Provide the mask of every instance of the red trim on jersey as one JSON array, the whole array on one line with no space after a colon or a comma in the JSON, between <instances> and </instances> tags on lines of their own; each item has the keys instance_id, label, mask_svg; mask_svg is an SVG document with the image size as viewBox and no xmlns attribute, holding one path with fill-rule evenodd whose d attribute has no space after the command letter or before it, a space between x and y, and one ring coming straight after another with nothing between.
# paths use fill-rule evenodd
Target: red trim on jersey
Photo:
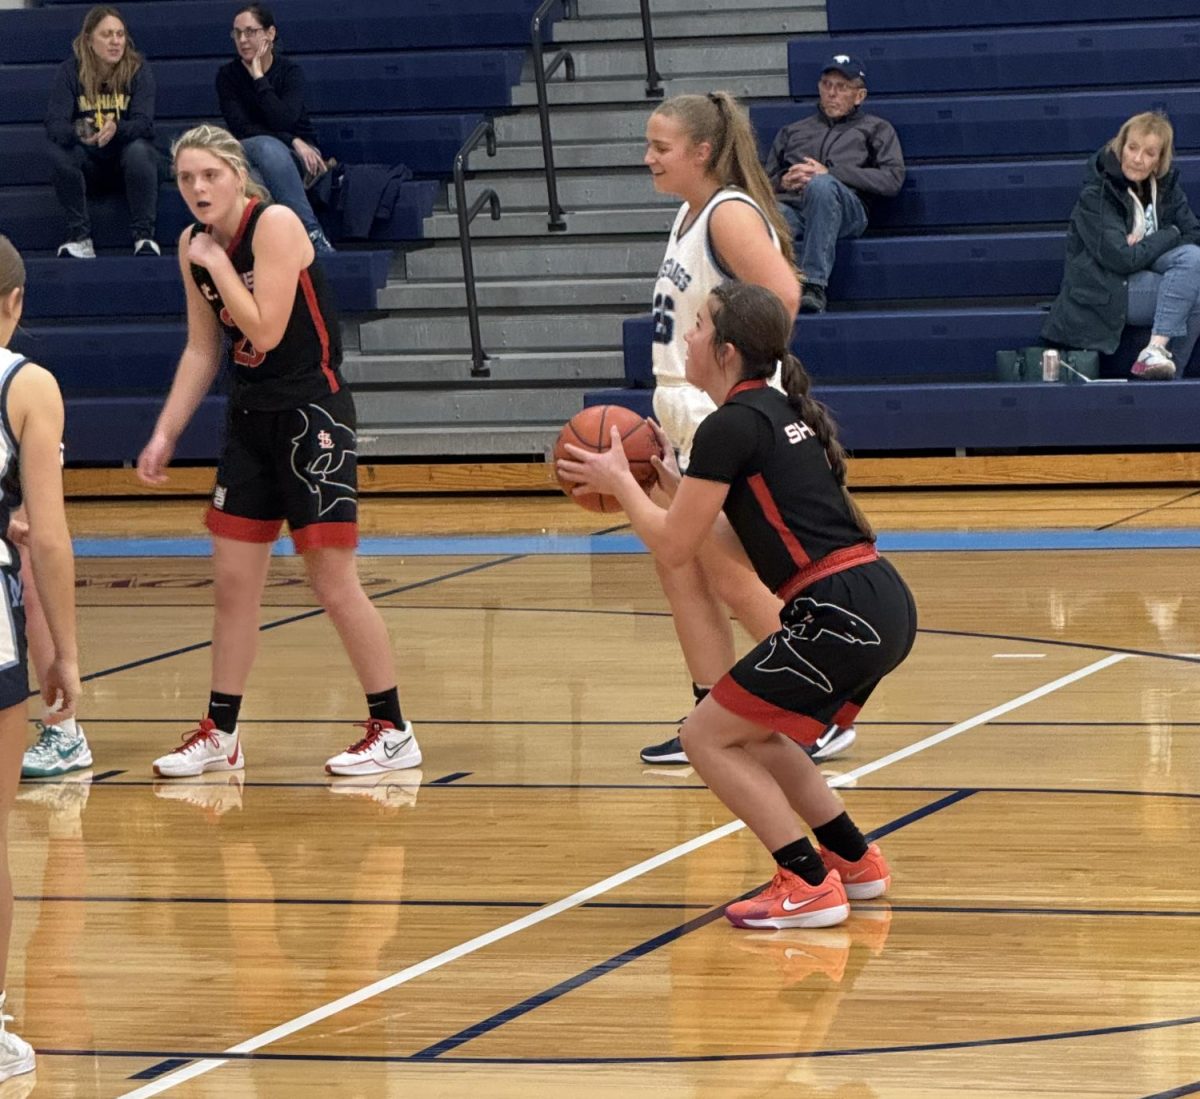
<instances>
[{"instance_id":1,"label":"red trim on jersey","mask_svg":"<svg viewBox=\"0 0 1200 1099\"><path fill-rule=\"evenodd\" d=\"M803 745L811 745L824 732L828 725L825 721L781 708L752 694L733 680L727 673L712 689L709 696L726 710L760 726L783 734Z\"/></svg>"},{"instance_id":2,"label":"red trim on jersey","mask_svg":"<svg viewBox=\"0 0 1200 1099\"><path fill-rule=\"evenodd\" d=\"M768 522L780 538L797 568L802 570L808 566L811 560L794 534L788 527L781 514L762 475L756 473L748 478L748 484Z\"/></svg>"},{"instance_id":3,"label":"red trim on jersey","mask_svg":"<svg viewBox=\"0 0 1200 1099\"><path fill-rule=\"evenodd\" d=\"M296 550L301 553L320 548L356 548L358 544L358 528L356 522L329 522L311 524L291 531L291 536Z\"/></svg>"},{"instance_id":4,"label":"red trim on jersey","mask_svg":"<svg viewBox=\"0 0 1200 1099\"><path fill-rule=\"evenodd\" d=\"M725 401L727 401L739 393L751 390L767 388L768 384L767 379L748 379L740 382L734 385L726 395Z\"/></svg>"},{"instance_id":5,"label":"red trim on jersey","mask_svg":"<svg viewBox=\"0 0 1200 1099\"><path fill-rule=\"evenodd\" d=\"M252 197L248 201L237 229L231 241L224 251L232 258L244 235L253 211L260 201L257 197Z\"/></svg>"},{"instance_id":6,"label":"red trim on jersey","mask_svg":"<svg viewBox=\"0 0 1200 1099\"><path fill-rule=\"evenodd\" d=\"M215 535L237 541L251 543L272 543L278 538L282 524L282 519L264 520L252 519L229 515L210 506L205 516L205 526Z\"/></svg>"},{"instance_id":7,"label":"red trim on jersey","mask_svg":"<svg viewBox=\"0 0 1200 1099\"><path fill-rule=\"evenodd\" d=\"M803 568L777 590L776 594L786 603L793 599L802 591L818 580L856 566L876 560L879 556L874 543L863 542L836 550Z\"/></svg>"},{"instance_id":8,"label":"red trim on jersey","mask_svg":"<svg viewBox=\"0 0 1200 1099\"><path fill-rule=\"evenodd\" d=\"M861 706L851 702L846 702L835 714L831 723L843 729L853 725L861 709Z\"/></svg>"},{"instance_id":9,"label":"red trim on jersey","mask_svg":"<svg viewBox=\"0 0 1200 1099\"><path fill-rule=\"evenodd\" d=\"M299 283L304 295L316 333L321 344L321 355L320 368L330 387L330 393L337 393L340 388L336 376L330 367L330 346L329 335L308 270L304 269L300 272Z\"/></svg>"}]
</instances>

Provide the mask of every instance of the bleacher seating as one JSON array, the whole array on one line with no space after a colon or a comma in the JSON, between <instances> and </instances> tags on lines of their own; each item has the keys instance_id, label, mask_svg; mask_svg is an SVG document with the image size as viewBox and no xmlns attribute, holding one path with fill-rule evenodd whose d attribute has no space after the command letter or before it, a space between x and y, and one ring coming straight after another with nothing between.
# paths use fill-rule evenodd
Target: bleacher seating
<instances>
[{"instance_id":1,"label":"bleacher seating","mask_svg":"<svg viewBox=\"0 0 1200 1099\"><path fill-rule=\"evenodd\" d=\"M1194 207L1200 205L1200 92L1192 82L1192 57L1200 40L1200 0L1169 0L1150 9L1134 0L1103 0L1083 5L1064 0L924 0L884 6L869 0L828 0L829 34L789 42L789 86L795 101L753 103L751 117L764 152L780 127L812 110L818 70L835 50L860 57L868 71L869 109L892 121L899 133L910 171L899 197L876 203L866 237L841 243L830 287L831 312L798 318L793 345L836 413L849 445L869 450L1194 444L1200 380L1166 385L1000 386L993 382L995 351L1038 343L1042 318L1061 281L1066 223L1084 177L1085 161L1132 113L1165 110L1177 127L1177 164ZM615 401L648 411L651 393L649 317L625 322L626 375L634 389L600 391L588 403ZM1148 332L1128 329L1117 353L1102 360L1103 379L1122 379ZM1188 374L1200 378L1200 352Z\"/></svg>"},{"instance_id":2,"label":"bleacher seating","mask_svg":"<svg viewBox=\"0 0 1200 1099\"><path fill-rule=\"evenodd\" d=\"M183 299L173 245L189 217L173 183L162 184L157 237L165 249L162 260L130 258L127 213L122 198L92 199L93 237L102 256L86 263L45 257L63 240L63 218L50 188L42 123L52 75L79 29L85 6L47 1L39 8L0 11L0 229L26 253L29 278L25 326L13 342L19 350L53 367L68 398L68 447L75 461L125 460L135 456L149 432L183 344ZM401 185L392 219L376 223L370 239L391 242L419 240L463 141L485 114L509 107L528 50L529 21L538 0L347 0L332 6L323 0L291 0L276 6L281 45L304 66L308 104L323 152L345 163L405 163L417 177ZM214 84L217 68L235 55L229 36L233 8L216 0L136 0L123 6L131 35L154 68L157 86L156 143L165 150L176 135L199 121L220 119ZM342 313L369 312L389 272L391 252L342 250L324 262ZM180 456L210 459L216 455L223 399L208 399L181 445ZM326 225L337 237L336 213Z\"/></svg>"}]
</instances>

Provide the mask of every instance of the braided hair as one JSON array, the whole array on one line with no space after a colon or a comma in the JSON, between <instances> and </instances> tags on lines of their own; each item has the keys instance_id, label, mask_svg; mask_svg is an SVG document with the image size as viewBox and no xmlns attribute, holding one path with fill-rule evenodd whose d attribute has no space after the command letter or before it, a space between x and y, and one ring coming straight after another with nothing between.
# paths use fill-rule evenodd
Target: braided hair
<instances>
[{"instance_id":1,"label":"braided hair","mask_svg":"<svg viewBox=\"0 0 1200 1099\"><path fill-rule=\"evenodd\" d=\"M832 474L845 494L848 505L865 539L874 542L876 537L871 525L846 489L846 452L838 440L836 425L827 407L811 395L811 379L800 360L789 351L792 323L780 299L765 287L732 279L719 285L710 294L716 305L712 310L714 350L728 343L739 352L743 365L742 380L770 380L778 364L782 364L781 378L788 402L803 422L812 430L824 449Z\"/></svg>"}]
</instances>

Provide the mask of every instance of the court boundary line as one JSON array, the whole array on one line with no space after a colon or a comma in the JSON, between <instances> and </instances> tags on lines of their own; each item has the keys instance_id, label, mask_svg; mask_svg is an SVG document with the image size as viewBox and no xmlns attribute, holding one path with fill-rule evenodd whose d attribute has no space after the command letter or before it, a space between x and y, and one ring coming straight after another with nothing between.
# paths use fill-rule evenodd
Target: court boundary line
<instances>
[{"instance_id":1,"label":"court boundary line","mask_svg":"<svg viewBox=\"0 0 1200 1099\"><path fill-rule=\"evenodd\" d=\"M745 828L743 821L735 820L638 863L521 918L466 941L231 1046L226 1053L250 1053L450 963L543 922L671 862ZM1130 658L1125 654L1113 654L962 721L942 731L831 780L830 787L837 788L903 760ZM148 1099L223 1066L228 1062L218 1057L197 1062L123 1095L121 1099Z\"/></svg>"}]
</instances>

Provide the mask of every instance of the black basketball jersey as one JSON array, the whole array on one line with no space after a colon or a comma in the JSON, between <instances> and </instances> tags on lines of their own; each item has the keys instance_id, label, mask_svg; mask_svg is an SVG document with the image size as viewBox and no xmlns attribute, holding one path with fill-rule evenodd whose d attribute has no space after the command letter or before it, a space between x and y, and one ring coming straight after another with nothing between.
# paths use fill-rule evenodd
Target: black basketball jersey
<instances>
[{"instance_id":1,"label":"black basketball jersey","mask_svg":"<svg viewBox=\"0 0 1200 1099\"><path fill-rule=\"evenodd\" d=\"M339 373L342 359L341 332L331 293L319 263L315 261L299 274L292 310L281 342L268 352L258 351L233 321L208 270L192 263L190 271L202 295L209 303L230 340L230 352L235 374L233 407L267 411L294 408L340 390L345 384ZM253 290L254 255L252 243L257 222L266 206L257 199L250 199L237 232L226 250L236 271L248 288ZM203 225L194 224L192 233L208 231Z\"/></svg>"},{"instance_id":2,"label":"black basketball jersey","mask_svg":"<svg viewBox=\"0 0 1200 1099\"><path fill-rule=\"evenodd\" d=\"M865 543L864 536L831 469L824 449L811 427L802 421L785 396L762 381L741 383L732 389L725 402L704 420L696 431L687 476L731 485L723 509L759 576L772 591L778 592L800 573L840 550Z\"/></svg>"}]
</instances>

